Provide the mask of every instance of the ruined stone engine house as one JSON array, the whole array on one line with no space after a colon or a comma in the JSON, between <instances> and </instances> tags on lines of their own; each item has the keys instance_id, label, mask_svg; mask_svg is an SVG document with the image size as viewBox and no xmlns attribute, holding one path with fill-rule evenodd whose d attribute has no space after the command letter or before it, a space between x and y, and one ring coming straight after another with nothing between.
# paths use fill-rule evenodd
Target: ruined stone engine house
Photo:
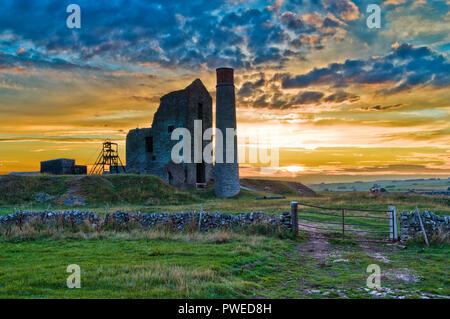
<instances>
[{"instance_id":1,"label":"ruined stone engine house","mask_svg":"<svg viewBox=\"0 0 450 319\"><path fill-rule=\"evenodd\" d=\"M154 117L151 128L135 129L128 132L126 146L126 165L128 173L141 174L150 174L158 176L169 183L180 188L190 188L195 187L199 184L206 184L213 179L213 165L205 163L185 163L175 164L170 157L173 146L179 141L171 141L171 134L177 128L187 128L190 132L194 132L194 120L202 120L202 136L205 130L212 127L212 98L202 82L198 79L183 90L172 92L162 97L160 105ZM194 143L191 143L191 154L194 154ZM203 141L202 149L211 141Z\"/></svg>"},{"instance_id":2,"label":"ruined stone engine house","mask_svg":"<svg viewBox=\"0 0 450 319\"><path fill-rule=\"evenodd\" d=\"M162 97L160 105L154 116L151 128L129 130L126 143L126 163L127 173L142 174L150 174L158 176L170 184L182 189L186 188L203 187L213 180L216 195L220 197L232 197L238 194L240 190L238 157L237 150L237 138L234 134L234 147L229 149L222 143L215 145L215 154L223 154L226 159L230 153L231 162L216 161L215 165L203 161L194 161L196 143L190 143L191 160L178 163L174 163L171 156L173 147L180 141L171 139L172 132L178 128L186 128L191 134L191 140L199 132L203 136L206 130L212 128L213 121L212 112L212 98L203 83L198 79L183 90L172 92ZM217 71L216 127L225 133L229 129L236 130L236 112L234 78L234 70L230 68L218 68ZM195 132L198 128L194 129L196 119L202 121L202 131ZM212 142L201 138L201 149L202 151Z\"/></svg>"}]
</instances>

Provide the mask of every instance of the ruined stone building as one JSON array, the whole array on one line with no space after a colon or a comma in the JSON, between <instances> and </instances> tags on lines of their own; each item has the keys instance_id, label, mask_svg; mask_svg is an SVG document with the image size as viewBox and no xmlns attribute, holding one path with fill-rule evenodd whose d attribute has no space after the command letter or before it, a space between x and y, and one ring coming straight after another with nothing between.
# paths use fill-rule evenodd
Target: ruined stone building
<instances>
[{"instance_id":1,"label":"ruined stone building","mask_svg":"<svg viewBox=\"0 0 450 319\"><path fill-rule=\"evenodd\" d=\"M44 161L41 162L41 166L40 173L43 174L66 175L87 175L87 166L81 165L76 165L76 161L73 159L59 158L61 159L56 159Z\"/></svg>"},{"instance_id":2,"label":"ruined stone building","mask_svg":"<svg viewBox=\"0 0 450 319\"><path fill-rule=\"evenodd\" d=\"M191 133L192 141L194 137L194 120L202 120L202 137L206 129L211 128L213 123L212 112L212 98L199 78L183 90L172 92L162 97L160 105L154 116L151 128L135 129L128 132L126 144L126 165L127 173L136 174L150 174L158 176L172 185L182 188L192 188L201 185L205 185L214 180L215 192L218 197L232 197L238 194L240 190L237 145L237 138L235 137L234 147L229 148L225 145L227 128L236 129L236 114L234 76L234 70L230 68L218 68L217 73L216 125L224 134L224 144L216 144L215 154L222 152L225 160L230 152L234 152L234 161L223 163L216 162L214 166L205 162L195 163L194 158L194 152L195 142L191 142L191 163L174 163L171 158L172 149L179 141L171 141L171 134L177 128L187 128ZM202 151L212 141L202 140Z\"/></svg>"},{"instance_id":3,"label":"ruined stone building","mask_svg":"<svg viewBox=\"0 0 450 319\"><path fill-rule=\"evenodd\" d=\"M128 173L137 174L150 174L158 176L172 185L183 188L194 187L198 184L207 184L213 177L213 165L205 163L194 163L193 157L190 163L175 164L171 159L171 153L173 146L179 142L171 140L171 134L177 128L187 128L190 132L194 132L194 120L202 120L202 137L205 130L212 127L212 99L209 93L201 81L198 79L183 90L172 92L162 97L160 105L154 116L151 128L135 129L128 132L126 144L126 165ZM191 153L194 157L194 143L191 143ZM203 141L203 148L211 141Z\"/></svg>"}]
</instances>

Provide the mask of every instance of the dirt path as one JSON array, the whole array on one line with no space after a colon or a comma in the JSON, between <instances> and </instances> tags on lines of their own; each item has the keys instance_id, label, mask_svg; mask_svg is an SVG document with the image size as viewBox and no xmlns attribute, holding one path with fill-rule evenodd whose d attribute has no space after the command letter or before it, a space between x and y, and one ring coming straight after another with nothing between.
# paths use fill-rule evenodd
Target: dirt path
<instances>
[{"instance_id":1,"label":"dirt path","mask_svg":"<svg viewBox=\"0 0 450 319\"><path fill-rule=\"evenodd\" d=\"M309 233L308 241L306 243L302 243L297 246L297 249L300 255L309 255L313 257L319 261L323 261L330 257L330 245L328 241L322 238L323 236L312 228L307 226L299 225L299 230L305 231Z\"/></svg>"},{"instance_id":2,"label":"dirt path","mask_svg":"<svg viewBox=\"0 0 450 319\"><path fill-rule=\"evenodd\" d=\"M349 251L342 248L334 246L332 248L324 234L317 231L313 226L321 226L316 224L312 224L310 225L299 225L299 230L304 231L308 233L308 241L297 246L298 253L302 256L310 256L322 263L329 258L333 258L333 262L345 262L345 260L340 257ZM363 232L354 232L356 236L357 247L359 248L370 257L381 263L386 264L391 262L386 255L399 248L395 245L378 244L370 242L367 242L367 238L365 236L369 233ZM361 230L348 226L347 226L347 230Z\"/></svg>"},{"instance_id":3,"label":"dirt path","mask_svg":"<svg viewBox=\"0 0 450 319\"><path fill-rule=\"evenodd\" d=\"M83 177L79 177L74 179L70 182L70 184L66 193L65 193L56 200L55 203L59 204L80 205L84 205L86 200L84 196L81 193L81 182L80 182Z\"/></svg>"}]
</instances>

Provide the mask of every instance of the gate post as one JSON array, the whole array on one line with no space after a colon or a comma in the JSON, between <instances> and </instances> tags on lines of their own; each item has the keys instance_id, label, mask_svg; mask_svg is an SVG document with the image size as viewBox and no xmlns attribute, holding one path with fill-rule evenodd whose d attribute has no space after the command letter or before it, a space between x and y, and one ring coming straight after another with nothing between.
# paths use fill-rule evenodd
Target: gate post
<instances>
[{"instance_id":1,"label":"gate post","mask_svg":"<svg viewBox=\"0 0 450 319\"><path fill-rule=\"evenodd\" d=\"M297 237L299 228L298 227L298 202L291 202L291 231L294 232L294 236Z\"/></svg>"},{"instance_id":2,"label":"gate post","mask_svg":"<svg viewBox=\"0 0 450 319\"><path fill-rule=\"evenodd\" d=\"M390 239L393 241L397 241L398 239L397 217L396 211L396 207L394 206L389 206L388 211L389 209L390 225Z\"/></svg>"}]
</instances>

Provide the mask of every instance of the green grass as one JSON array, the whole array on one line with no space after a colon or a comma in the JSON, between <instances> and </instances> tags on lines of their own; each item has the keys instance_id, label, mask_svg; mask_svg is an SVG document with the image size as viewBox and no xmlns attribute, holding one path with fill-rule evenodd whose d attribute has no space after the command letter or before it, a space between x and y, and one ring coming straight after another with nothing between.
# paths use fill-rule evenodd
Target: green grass
<instances>
[{"instance_id":1,"label":"green grass","mask_svg":"<svg viewBox=\"0 0 450 319\"><path fill-rule=\"evenodd\" d=\"M34 202L34 196L38 193L47 193L53 196L59 196L65 193L67 190L70 177L66 176L61 176L57 177L45 175L39 175L35 176L0 176L0 203L4 205L16 205Z\"/></svg>"},{"instance_id":2,"label":"green grass","mask_svg":"<svg viewBox=\"0 0 450 319\"><path fill-rule=\"evenodd\" d=\"M382 268L382 287L392 290L383 298L405 297L410 298L450 296L450 282L447 275L450 263L449 245L427 249L419 246L413 246L403 250L396 247L384 246L363 247L353 243L336 241L329 244L323 256L316 256L317 251L311 251L309 241L305 239L294 240L275 236L262 236L257 233L221 232L205 234L188 232L176 233L156 231L104 233L67 233L58 237L0 240L0 298L346 298L370 298L374 297L366 287L367 266L376 263ZM66 284L66 269L71 263L81 266L81 289L67 289ZM388 274L412 275L418 282L408 282ZM375 254L382 254L387 260L378 260Z\"/></svg>"},{"instance_id":3,"label":"green grass","mask_svg":"<svg viewBox=\"0 0 450 319\"><path fill-rule=\"evenodd\" d=\"M203 202L206 211L224 211L229 212L262 211L272 213L280 213L289 210L290 201L299 201L324 206L375 209L386 209L390 205L396 205L398 211L407 210L414 210L416 205L421 209L426 209L437 213L450 215L450 198L446 196L432 196L408 194L384 194L376 196L364 192L344 193L319 193L319 197L295 196L290 187L286 194L281 191L287 187L284 182L275 183L270 185L285 195L287 199L267 200L259 200L255 199L265 193L241 190L240 195L235 198L225 200L216 198L212 186L202 193L194 190L186 191L179 191L167 184L157 177L145 175L74 176L52 176L41 175L37 176L0 176L0 213L9 213L18 209L29 210L33 209L37 210L49 208L56 209L73 209L65 204L59 199L72 190L77 195L85 198L87 205L76 209L90 210L100 213L104 212L107 204L109 209L138 210L142 212L154 212L158 211L175 212L180 211L180 205L186 210L198 210ZM45 203L38 203L33 199L39 191L56 197L52 201Z\"/></svg>"},{"instance_id":4,"label":"green grass","mask_svg":"<svg viewBox=\"0 0 450 319\"><path fill-rule=\"evenodd\" d=\"M263 191L265 187L270 190L270 193L280 194L287 195L297 195L297 191L293 187L288 185L288 182L284 181L270 180L265 180L245 178L240 180L242 184L252 189Z\"/></svg>"},{"instance_id":5,"label":"green grass","mask_svg":"<svg viewBox=\"0 0 450 319\"><path fill-rule=\"evenodd\" d=\"M314 240L306 238L294 240L284 235L253 230L204 234L188 232L176 233L157 230L134 230L118 232L94 232L81 229L69 231L42 230L38 232L27 229L21 232L17 229L7 237L0 230L0 297L5 298L251 298L259 297L280 298L373 298L372 290L366 289L367 265L379 264L382 270L382 287L392 289L384 294L383 298L405 297L410 298L450 296L448 275L450 262L449 245L427 248L418 242L405 249L384 245L366 245L353 241L329 240L322 255L316 255L322 250L314 246ZM211 188L204 192L175 190L160 180L145 176L60 177L48 176L26 177L0 177L0 213L10 213L18 209L45 210L50 203L40 204L33 201L35 193L44 192L57 197L75 189L86 198L87 206L75 208L103 214L107 203L109 211L119 210L149 212L176 212L200 209L201 203L208 212L220 211L235 213L253 211L279 213L290 210L290 200L323 206L374 209L385 209L392 204L400 211L409 211L419 207L443 215L450 215L450 205L448 197L396 194L371 195L366 192L354 193L321 193L315 197L304 197L288 194L286 199L272 200L255 200L261 193L243 190L238 197L224 200L216 198ZM71 264L80 264L82 273L82 289L68 289L66 285L66 267ZM374 228L375 220L362 220L350 217L346 220L363 229ZM314 214L315 209L299 206L299 215L321 221L325 218ZM53 201L50 209L74 209ZM418 281L410 282L405 279L412 278ZM338 217L325 220L338 221Z\"/></svg>"},{"instance_id":6,"label":"green grass","mask_svg":"<svg viewBox=\"0 0 450 319\"><path fill-rule=\"evenodd\" d=\"M380 180L368 182L353 182L331 183L325 183L310 185L315 191L323 191L327 190L333 192L348 192L354 189L357 191L364 191L368 192L371 187L376 184L381 188L385 188L388 192L395 193L407 193L413 190L417 192L436 191L447 191L447 189L450 185L450 179L446 178L438 179L429 179L397 180Z\"/></svg>"},{"instance_id":7,"label":"green grass","mask_svg":"<svg viewBox=\"0 0 450 319\"><path fill-rule=\"evenodd\" d=\"M65 205L64 201L74 196L82 199L86 202L85 209L101 208L104 210L105 205L123 207L139 207L158 204L197 203L201 201L200 197L193 192L185 192L179 191L155 176L127 175L91 176L61 176L39 175L37 176L0 176L0 213L10 213L15 210L40 210L48 208L57 209L72 209L71 205ZM53 197L50 201L43 203L36 202L35 198L37 193L45 193Z\"/></svg>"},{"instance_id":8,"label":"green grass","mask_svg":"<svg viewBox=\"0 0 450 319\"><path fill-rule=\"evenodd\" d=\"M330 243L329 250L330 254L324 258L315 258L313 253L303 252L298 254L294 252L288 255L277 272L270 273L264 279L262 286L262 294L270 298L397 298L402 296L408 298L420 298L424 296L435 298L450 297L450 281L447 274L450 269L449 245L437 248L425 249L418 247L410 247L406 250L390 249L381 245L363 249L358 245L348 243ZM367 267L372 264L378 264L381 269L381 292L388 292L380 296L372 295L373 289L367 289L366 282L368 276ZM376 254L369 253L365 250L381 251L387 262L375 258ZM401 278L411 276L418 282L408 282ZM420 259L416 256L420 252Z\"/></svg>"},{"instance_id":9,"label":"green grass","mask_svg":"<svg viewBox=\"0 0 450 319\"><path fill-rule=\"evenodd\" d=\"M94 206L99 205L103 205L107 203L111 205L118 204L138 204L142 205L158 203L166 204L169 203L181 203L198 202L198 197L194 194L187 192L182 192L177 190L160 179L150 175L110 175L108 176L86 176L80 179L81 189L81 193L85 195L88 203Z\"/></svg>"},{"instance_id":10,"label":"green grass","mask_svg":"<svg viewBox=\"0 0 450 319\"><path fill-rule=\"evenodd\" d=\"M188 234L160 238L150 235L146 238L134 238L128 234L113 234L105 239L71 239L10 242L4 241L0 242L0 298L170 298L225 298L250 297L257 293L258 284L254 276L258 276L276 271L272 264L281 261L284 253L294 246L292 241L257 235L239 235L214 234L193 236ZM67 289L66 284L66 267L71 264L78 264L81 268L82 289ZM245 265L260 263L264 265L257 274L249 275Z\"/></svg>"}]
</instances>

